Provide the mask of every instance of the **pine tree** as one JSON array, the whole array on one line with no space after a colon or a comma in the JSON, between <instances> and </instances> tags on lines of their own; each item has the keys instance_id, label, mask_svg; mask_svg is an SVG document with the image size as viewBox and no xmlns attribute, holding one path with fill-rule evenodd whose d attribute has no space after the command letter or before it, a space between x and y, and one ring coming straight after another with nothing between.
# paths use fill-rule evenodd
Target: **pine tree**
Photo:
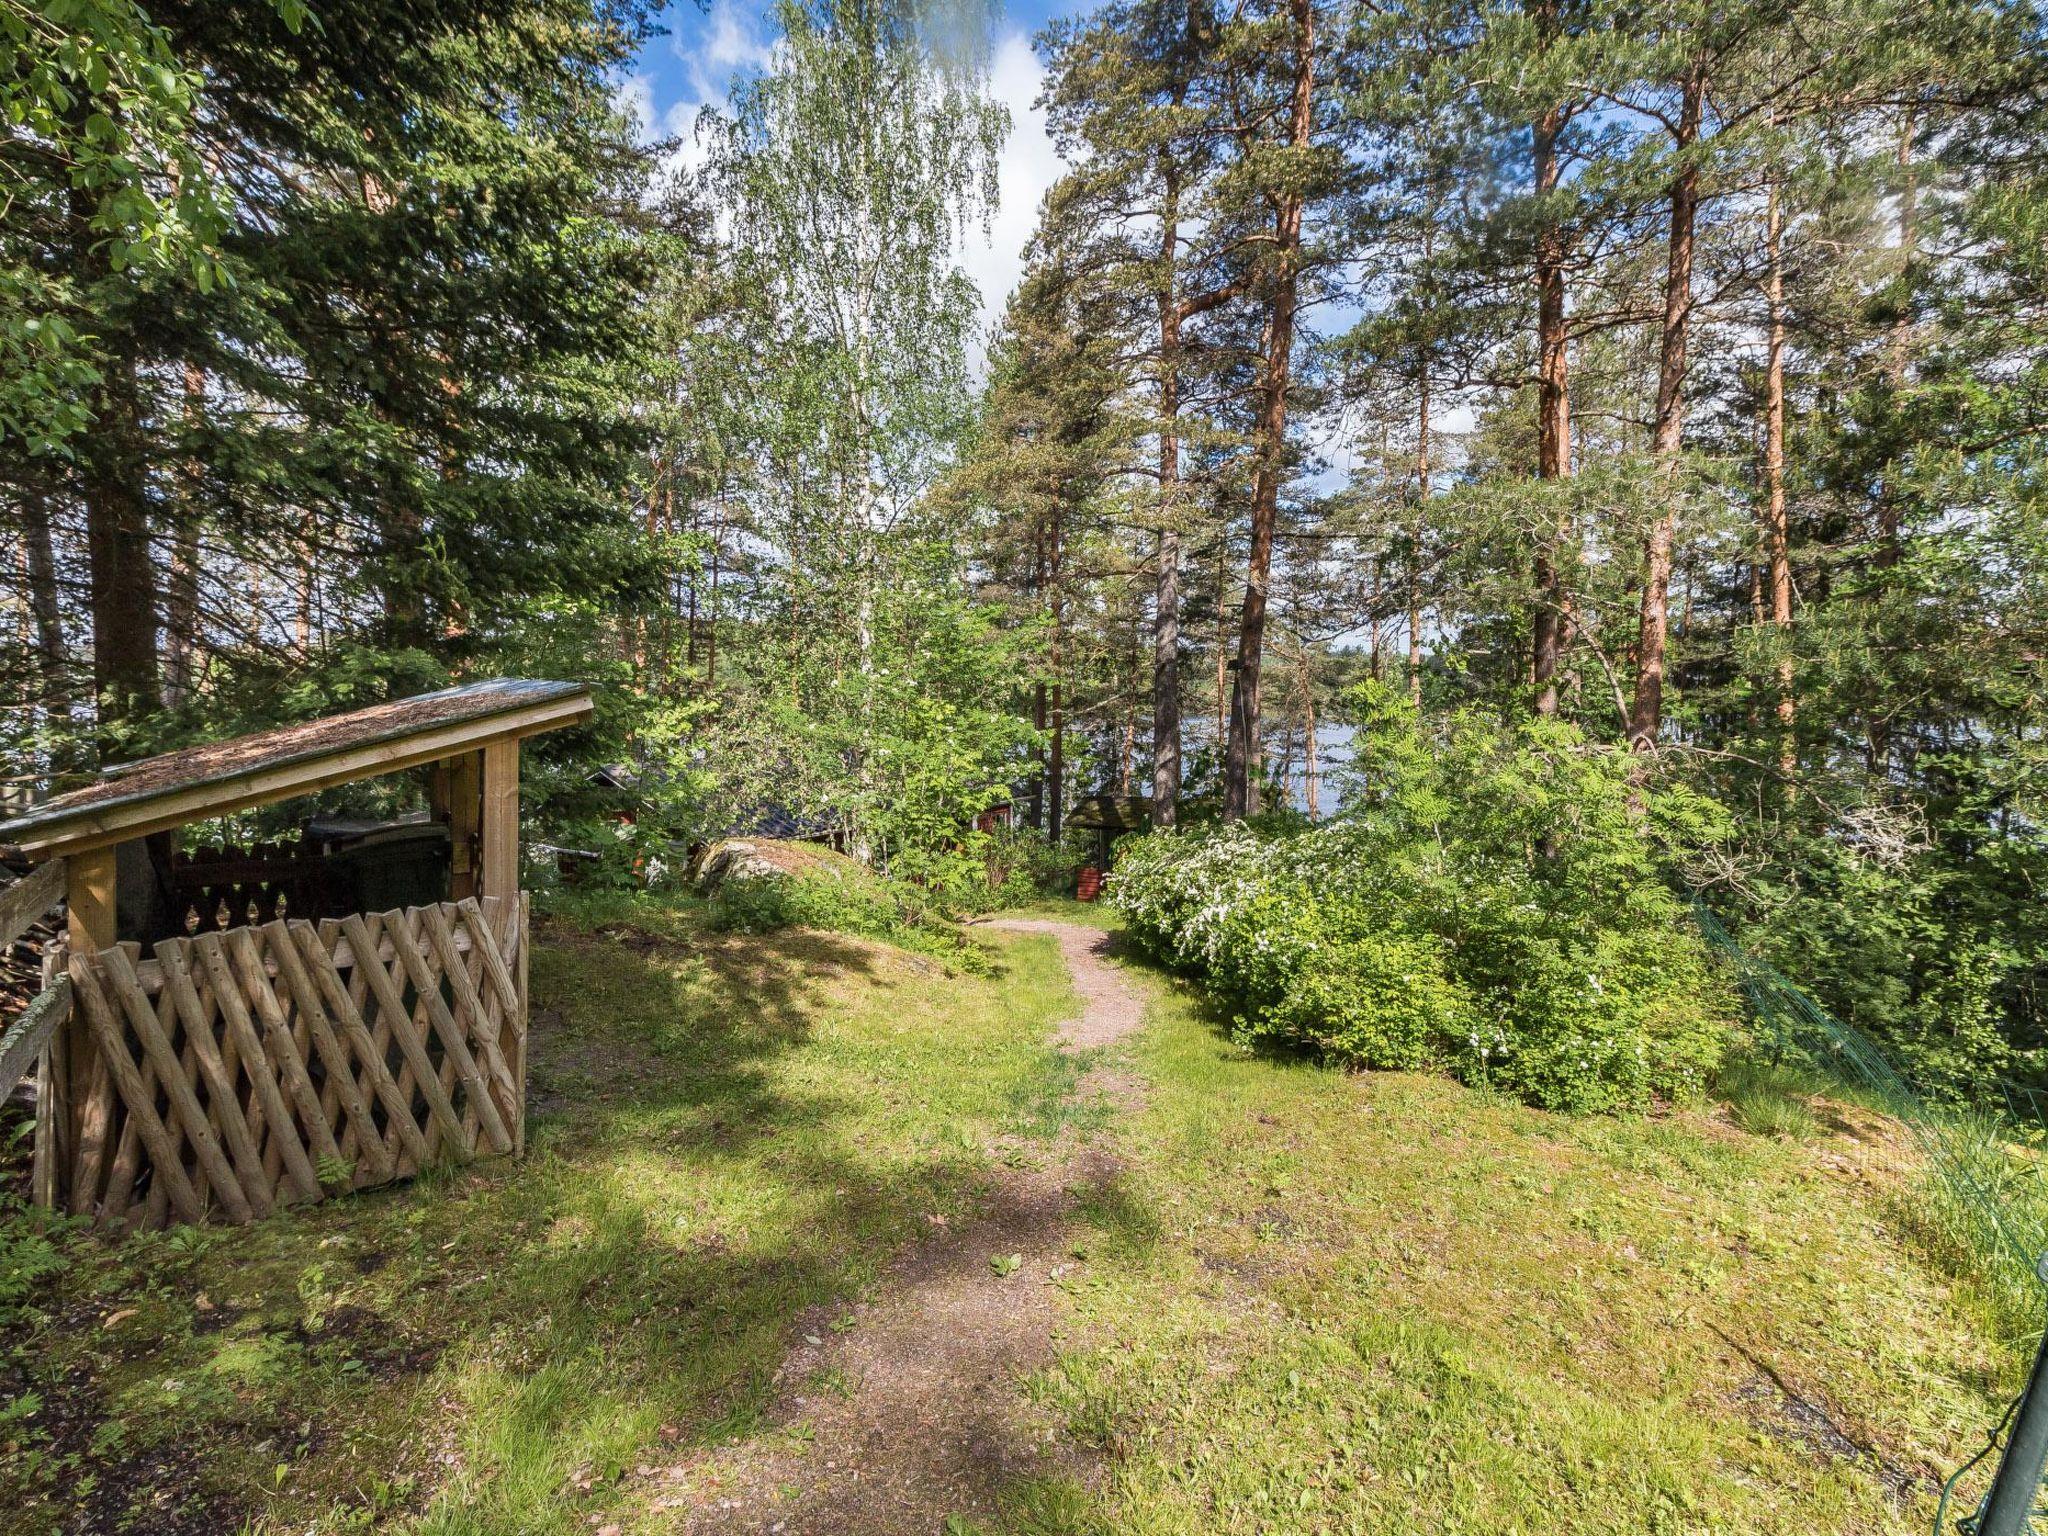
<instances>
[{"instance_id":1,"label":"pine tree","mask_svg":"<svg viewBox=\"0 0 2048 1536\"><path fill-rule=\"evenodd\" d=\"M203 676L211 715L275 714L286 677L305 682L328 642L366 643L385 656L383 689L426 682L488 640L534 592L631 584L639 571L620 537L619 496L635 437L622 397L642 353L635 307L649 268L640 202L647 162L613 107L608 77L641 37L640 10L562 0L423 6L340 1L309 17L300 6L165 4L152 8L160 45L196 82L165 178L205 188L221 215L211 255L193 264L135 262L74 185L66 221L9 220L10 242L51 241L45 256L82 275L95 312L93 426L70 459L9 450L8 482L38 488L56 539L81 555L90 595L84 618L106 752L136 751L164 694L165 669L189 712ZM315 706L328 685L314 681L289 708Z\"/></svg>"}]
</instances>

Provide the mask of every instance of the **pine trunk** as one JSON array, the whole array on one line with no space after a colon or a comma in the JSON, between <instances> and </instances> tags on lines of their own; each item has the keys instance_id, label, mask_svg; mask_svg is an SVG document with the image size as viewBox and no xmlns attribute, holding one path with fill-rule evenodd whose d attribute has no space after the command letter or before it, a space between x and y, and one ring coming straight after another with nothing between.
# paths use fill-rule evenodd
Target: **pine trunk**
<instances>
[{"instance_id":1,"label":"pine trunk","mask_svg":"<svg viewBox=\"0 0 2048 1536\"><path fill-rule=\"evenodd\" d=\"M146 715L160 706L159 633L146 487L148 458L144 444L142 390L137 360L125 327L109 327L115 340L92 395L93 430L80 435L79 485L85 513L90 617L92 622L92 677L101 726L111 726ZM93 227L95 200L80 187L70 193L69 214L73 267L89 288L107 285L112 275L105 243ZM114 761L122 754L120 732L102 733L102 752Z\"/></svg>"},{"instance_id":2,"label":"pine trunk","mask_svg":"<svg viewBox=\"0 0 2048 1536\"><path fill-rule=\"evenodd\" d=\"M1900 279L1903 288L1910 276L1917 245L1918 174L1913 153L1918 114L1910 105L1905 112L1896 158L1901 180L1899 215ZM1873 563L1880 572L1896 567L1902 556L1902 509L1889 473L1880 485L1876 513L1876 545ZM1908 370L1911 345L1911 293L1904 293L1901 311L1893 324L1884 376L1889 389L1895 394L1903 384ZM1879 705L1872 709L1866 728L1866 768L1874 775L1888 770L1891 754L1891 726Z\"/></svg>"},{"instance_id":3,"label":"pine trunk","mask_svg":"<svg viewBox=\"0 0 2048 1536\"><path fill-rule=\"evenodd\" d=\"M22 499L24 558L28 601L41 680L41 705L53 720L67 715L71 704L71 683L67 650L63 633L53 540L47 500L39 486L25 489Z\"/></svg>"},{"instance_id":4,"label":"pine trunk","mask_svg":"<svg viewBox=\"0 0 2048 1536\"><path fill-rule=\"evenodd\" d=\"M1272 550L1282 475L1298 289L1304 198L1298 183L1289 180L1275 198L1274 284L1265 331L1257 435L1259 456L1254 487L1250 544L1226 753L1223 815L1226 820L1241 819L1256 810L1256 781L1259 763L1260 685ZM1316 41L1312 0L1291 0L1296 40L1296 59L1287 142L1290 149L1305 149L1311 135Z\"/></svg>"},{"instance_id":5,"label":"pine trunk","mask_svg":"<svg viewBox=\"0 0 2048 1536\"><path fill-rule=\"evenodd\" d=\"M1548 210L1536 242L1536 478L1565 479L1571 475L1571 359L1565 325L1565 233ZM1556 670L1565 635L1565 596L1557 563L1564 530L1560 528L1536 547L1536 617L1532 626L1530 673L1537 715L1556 715ZM1538 200L1556 193L1556 139L1566 123L1562 110L1552 109L1534 122L1534 181Z\"/></svg>"},{"instance_id":6,"label":"pine trunk","mask_svg":"<svg viewBox=\"0 0 2048 1536\"><path fill-rule=\"evenodd\" d=\"M1320 819L1319 793L1320 789L1320 776L1313 677L1306 646L1304 646L1302 685L1304 704L1304 794L1307 817L1313 823Z\"/></svg>"},{"instance_id":7,"label":"pine trunk","mask_svg":"<svg viewBox=\"0 0 2048 1536\"><path fill-rule=\"evenodd\" d=\"M1544 209L1536 246L1534 278L1537 296L1538 408L1538 477L1545 481L1563 480L1571 474L1565 269L1566 238L1553 210ZM1533 619L1531 680L1535 715L1554 716L1558 708L1557 672L1562 648L1565 603L1558 563L1564 534L1561 524L1548 538L1539 538L1534 564L1535 610ZM1563 108L1553 106L1532 124L1532 178L1534 195L1541 201L1556 193L1559 180L1558 140L1567 118ZM1547 34L1555 30L1559 11L1555 0L1536 7Z\"/></svg>"},{"instance_id":8,"label":"pine trunk","mask_svg":"<svg viewBox=\"0 0 2048 1536\"><path fill-rule=\"evenodd\" d=\"M1228 540L1219 529L1216 584L1215 693L1215 723L1214 752L1221 754L1227 737L1230 695L1229 688L1229 618L1226 600L1227 588Z\"/></svg>"},{"instance_id":9,"label":"pine trunk","mask_svg":"<svg viewBox=\"0 0 2048 1536\"><path fill-rule=\"evenodd\" d=\"M1789 628L1792 618L1789 531L1785 481L1785 354L1787 330L1784 300L1782 252L1783 217L1780 185L1774 176L1768 194L1766 213L1766 295L1768 316L1764 406L1765 422L1763 540L1766 562L1765 595L1778 649L1776 717L1779 735L1779 768L1787 777L1797 769L1797 751L1793 661L1789 649Z\"/></svg>"},{"instance_id":10,"label":"pine trunk","mask_svg":"<svg viewBox=\"0 0 2048 1536\"><path fill-rule=\"evenodd\" d=\"M1033 769L1029 794L1027 821L1032 830L1043 830L1045 825L1046 776L1045 771L1046 752L1043 738L1048 722L1048 689L1044 681L1034 684L1032 716L1034 731L1039 735L1031 749Z\"/></svg>"},{"instance_id":11,"label":"pine trunk","mask_svg":"<svg viewBox=\"0 0 2048 1536\"><path fill-rule=\"evenodd\" d=\"M1157 827L1175 826L1181 778L1181 741L1179 661L1179 596L1181 541L1178 527L1179 451L1177 420L1179 406L1180 316L1175 273L1179 195L1177 170L1169 162L1165 169L1160 263L1159 506L1161 525L1158 538L1154 613L1152 819Z\"/></svg>"},{"instance_id":12,"label":"pine trunk","mask_svg":"<svg viewBox=\"0 0 2048 1536\"><path fill-rule=\"evenodd\" d=\"M1407 681L1412 706L1419 710L1421 705L1421 640L1420 564L1425 526L1424 510L1431 495L1431 406L1429 373L1426 364L1418 374L1417 453L1416 460L1417 488L1416 510L1411 522L1406 575L1407 622Z\"/></svg>"},{"instance_id":13,"label":"pine trunk","mask_svg":"<svg viewBox=\"0 0 2048 1536\"><path fill-rule=\"evenodd\" d=\"M1662 719L1672 555L1681 477L1689 323L1692 305L1692 275L1699 194L1698 169L1688 154L1698 138L1705 97L1706 73L1703 59L1692 64L1681 83L1681 106L1674 147L1678 160L1669 198L1669 242L1652 449L1664 476L1664 502L1645 540L1635 686L1629 726L1630 746L1640 751L1654 747Z\"/></svg>"}]
</instances>

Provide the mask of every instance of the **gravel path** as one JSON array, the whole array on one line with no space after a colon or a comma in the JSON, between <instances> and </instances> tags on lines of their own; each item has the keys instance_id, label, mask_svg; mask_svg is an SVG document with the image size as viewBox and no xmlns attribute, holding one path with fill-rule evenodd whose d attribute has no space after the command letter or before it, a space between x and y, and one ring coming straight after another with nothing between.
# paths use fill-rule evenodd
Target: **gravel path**
<instances>
[{"instance_id":1,"label":"gravel path","mask_svg":"<svg viewBox=\"0 0 2048 1536\"><path fill-rule=\"evenodd\" d=\"M1062 1131L1038 1167L997 1166L986 1215L955 1230L934 1216L929 1236L893 1266L872 1302L846 1309L803 1317L777 1379L783 1395L769 1417L773 1428L746 1442L649 1475L670 1489L653 1500L675 1511L678 1532L766 1533L770 1536L936 1536L950 1515L987 1517L1003 1487L1028 1478L1092 1476L1088 1454L1069 1443L1022 1397L1019 1380L1051 1360L1059 1282L1074 1270L1072 1212L1077 1194L1116 1176L1115 1156ZM1142 1021L1144 999L1107 958L1107 938L1094 930L1048 920L1015 919L987 926L1056 936L1080 998L1080 1011L1058 1027L1061 1048L1080 1052L1110 1045L1132 1033ZM1097 1065L1084 1075L1076 1093L1127 1108L1141 1091L1133 1079ZM991 1260L1020 1259L1012 1273L1000 1274Z\"/></svg>"}]
</instances>

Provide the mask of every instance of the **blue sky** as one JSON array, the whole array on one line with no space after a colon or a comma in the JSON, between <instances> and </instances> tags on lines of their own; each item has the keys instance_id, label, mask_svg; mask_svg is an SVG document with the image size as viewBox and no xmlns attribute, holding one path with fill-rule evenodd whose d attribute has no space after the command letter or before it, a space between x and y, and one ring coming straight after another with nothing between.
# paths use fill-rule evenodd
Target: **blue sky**
<instances>
[{"instance_id":1,"label":"blue sky","mask_svg":"<svg viewBox=\"0 0 2048 1536\"><path fill-rule=\"evenodd\" d=\"M1011 111L1012 129L999 166L1000 202L987 240L974 239L960 257L981 291L984 322L995 319L1019 274L1022 250L1033 229L1039 200L1060 169L1040 115L1032 109L1043 73L1030 40L1049 18L1087 8L1074 0L1006 0L991 64L989 91ZM668 6L660 19L666 35L651 38L620 90L649 137L676 137L687 141L702 105L722 101L734 78L764 65L774 36L761 0L708 0L704 8L688 1Z\"/></svg>"}]
</instances>

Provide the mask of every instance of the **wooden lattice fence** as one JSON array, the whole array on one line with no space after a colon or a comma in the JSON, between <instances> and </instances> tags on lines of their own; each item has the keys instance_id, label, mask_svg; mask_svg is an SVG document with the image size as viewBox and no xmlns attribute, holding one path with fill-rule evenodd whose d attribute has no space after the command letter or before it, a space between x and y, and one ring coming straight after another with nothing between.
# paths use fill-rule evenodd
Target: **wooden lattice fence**
<instances>
[{"instance_id":1,"label":"wooden lattice fence","mask_svg":"<svg viewBox=\"0 0 2048 1536\"><path fill-rule=\"evenodd\" d=\"M245 1223L286 1205L406 1177L433 1163L523 1152L527 989L527 901L518 893L312 923L288 919L158 942L146 961L133 943L69 957L73 999L94 1047L73 1085L63 1058L50 1061L55 1099L83 1107L52 1156L64 1171L63 1200L73 1212L139 1228L213 1218Z\"/></svg>"}]
</instances>

